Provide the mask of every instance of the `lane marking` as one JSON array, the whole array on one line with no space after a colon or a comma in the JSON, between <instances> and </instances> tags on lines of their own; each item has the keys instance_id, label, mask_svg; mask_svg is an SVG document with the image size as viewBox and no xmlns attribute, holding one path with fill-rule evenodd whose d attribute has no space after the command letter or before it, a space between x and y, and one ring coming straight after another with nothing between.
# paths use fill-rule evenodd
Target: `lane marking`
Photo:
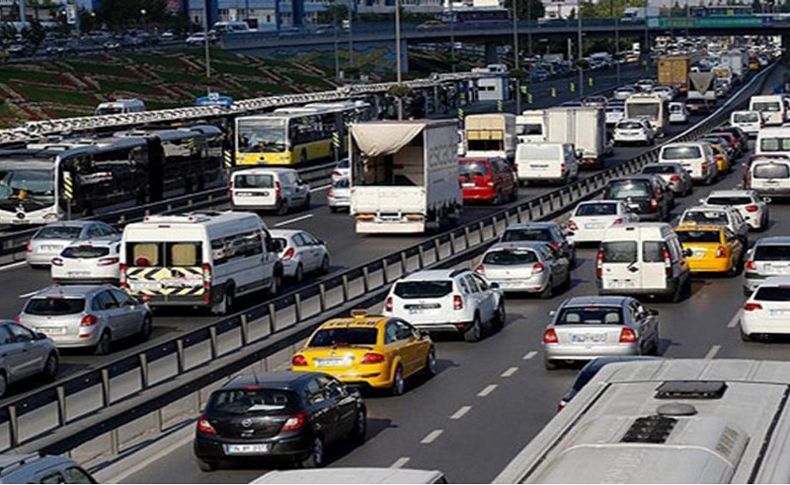
<instances>
[{"instance_id":1,"label":"lane marking","mask_svg":"<svg viewBox=\"0 0 790 485\"><path fill-rule=\"evenodd\" d=\"M40 291L42 290L35 290L28 293L20 295L17 297L21 299L28 298L34 295Z\"/></svg>"},{"instance_id":2,"label":"lane marking","mask_svg":"<svg viewBox=\"0 0 790 485\"><path fill-rule=\"evenodd\" d=\"M15 263L11 263L4 265L0 266L0 272L4 271L25 265L28 264L24 261L20 261Z\"/></svg>"},{"instance_id":3,"label":"lane marking","mask_svg":"<svg viewBox=\"0 0 790 485\"><path fill-rule=\"evenodd\" d=\"M487 386L476 395L479 397L485 397L492 393L498 386L497 384L492 384Z\"/></svg>"},{"instance_id":4,"label":"lane marking","mask_svg":"<svg viewBox=\"0 0 790 485\"><path fill-rule=\"evenodd\" d=\"M721 347L720 345L713 345L710 349L706 354L704 358L704 359L709 360L714 358L717 354L720 351Z\"/></svg>"},{"instance_id":5,"label":"lane marking","mask_svg":"<svg viewBox=\"0 0 790 485\"><path fill-rule=\"evenodd\" d=\"M454 414L450 416L450 419L456 420L460 419L469 412L472 408L473 407L466 405L468 406L463 406L457 410Z\"/></svg>"},{"instance_id":6,"label":"lane marking","mask_svg":"<svg viewBox=\"0 0 790 485\"><path fill-rule=\"evenodd\" d=\"M332 184L328 184L313 188L310 189L310 193L320 191L332 187Z\"/></svg>"},{"instance_id":7,"label":"lane marking","mask_svg":"<svg viewBox=\"0 0 790 485\"><path fill-rule=\"evenodd\" d=\"M430 444L434 442L443 432L442 428L436 430L432 431L421 440L422 445L423 444Z\"/></svg>"},{"instance_id":8,"label":"lane marking","mask_svg":"<svg viewBox=\"0 0 790 485\"><path fill-rule=\"evenodd\" d=\"M510 377L517 372L519 368L515 366L511 367L504 371L501 375L501 377L506 378Z\"/></svg>"},{"instance_id":9,"label":"lane marking","mask_svg":"<svg viewBox=\"0 0 790 485\"><path fill-rule=\"evenodd\" d=\"M536 356L538 352L536 351L530 351L522 357L522 360L530 360Z\"/></svg>"},{"instance_id":10,"label":"lane marking","mask_svg":"<svg viewBox=\"0 0 790 485\"><path fill-rule=\"evenodd\" d=\"M314 214L307 214L296 218L284 221L274 224L274 227L279 227L293 223L308 219L314 217Z\"/></svg>"},{"instance_id":11,"label":"lane marking","mask_svg":"<svg viewBox=\"0 0 790 485\"><path fill-rule=\"evenodd\" d=\"M410 461L410 457L401 457L396 460L391 466L390 464L390 468L401 468L405 465Z\"/></svg>"},{"instance_id":12,"label":"lane marking","mask_svg":"<svg viewBox=\"0 0 790 485\"><path fill-rule=\"evenodd\" d=\"M738 310L728 324L726 328L733 328L737 326L739 324L741 315L742 315L742 310Z\"/></svg>"}]
</instances>

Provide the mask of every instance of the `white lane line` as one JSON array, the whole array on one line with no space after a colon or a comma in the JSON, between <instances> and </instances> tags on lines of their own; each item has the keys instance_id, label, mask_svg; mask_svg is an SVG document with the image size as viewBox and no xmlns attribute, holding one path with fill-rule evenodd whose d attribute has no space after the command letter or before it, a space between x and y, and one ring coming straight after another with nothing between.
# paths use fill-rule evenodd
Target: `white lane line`
<instances>
[{"instance_id":1,"label":"white lane line","mask_svg":"<svg viewBox=\"0 0 790 485\"><path fill-rule=\"evenodd\" d=\"M450 419L456 420L460 419L469 412L472 408L471 406L463 406L457 410L454 414L450 416Z\"/></svg>"},{"instance_id":2,"label":"white lane line","mask_svg":"<svg viewBox=\"0 0 790 485\"><path fill-rule=\"evenodd\" d=\"M492 384L487 386L476 395L479 397L485 397L492 393L498 386L497 384Z\"/></svg>"},{"instance_id":3,"label":"white lane line","mask_svg":"<svg viewBox=\"0 0 790 485\"><path fill-rule=\"evenodd\" d=\"M735 313L735 314L728 324L726 328L732 328L736 327L739 323L742 313L741 309Z\"/></svg>"},{"instance_id":4,"label":"white lane line","mask_svg":"<svg viewBox=\"0 0 790 485\"><path fill-rule=\"evenodd\" d=\"M501 377L506 378L510 377L517 372L519 368L514 366L515 367L511 367L504 371L501 375Z\"/></svg>"},{"instance_id":5,"label":"white lane line","mask_svg":"<svg viewBox=\"0 0 790 485\"><path fill-rule=\"evenodd\" d=\"M704 359L709 360L714 358L717 354L720 351L721 347L720 345L713 345L710 349L706 354L704 358Z\"/></svg>"},{"instance_id":6,"label":"white lane line","mask_svg":"<svg viewBox=\"0 0 790 485\"><path fill-rule=\"evenodd\" d=\"M401 457L396 460L391 466L390 464L390 468L401 468L407 464L410 460L410 457Z\"/></svg>"},{"instance_id":7,"label":"white lane line","mask_svg":"<svg viewBox=\"0 0 790 485\"><path fill-rule=\"evenodd\" d=\"M331 184L327 184L318 187L312 188L310 189L310 193L319 191L324 190L331 187L333 185Z\"/></svg>"},{"instance_id":8,"label":"white lane line","mask_svg":"<svg viewBox=\"0 0 790 485\"><path fill-rule=\"evenodd\" d=\"M24 261L18 261L20 262L12 263L0 266L0 272L22 266L28 264Z\"/></svg>"},{"instance_id":9,"label":"white lane line","mask_svg":"<svg viewBox=\"0 0 790 485\"><path fill-rule=\"evenodd\" d=\"M530 351L522 357L522 360L530 360L536 356L538 352L536 351Z\"/></svg>"},{"instance_id":10,"label":"white lane line","mask_svg":"<svg viewBox=\"0 0 790 485\"><path fill-rule=\"evenodd\" d=\"M23 299L28 298L34 295L40 291L41 290L34 290L34 291L24 294L18 296L18 298Z\"/></svg>"},{"instance_id":11,"label":"white lane line","mask_svg":"<svg viewBox=\"0 0 790 485\"><path fill-rule=\"evenodd\" d=\"M279 227L304 220L314 217L314 215L312 214L307 214L296 218L280 222L276 224L274 224L274 227Z\"/></svg>"},{"instance_id":12,"label":"white lane line","mask_svg":"<svg viewBox=\"0 0 790 485\"><path fill-rule=\"evenodd\" d=\"M432 431L421 440L422 445L423 444L430 444L434 442L443 432L443 430L441 429L437 429Z\"/></svg>"}]
</instances>

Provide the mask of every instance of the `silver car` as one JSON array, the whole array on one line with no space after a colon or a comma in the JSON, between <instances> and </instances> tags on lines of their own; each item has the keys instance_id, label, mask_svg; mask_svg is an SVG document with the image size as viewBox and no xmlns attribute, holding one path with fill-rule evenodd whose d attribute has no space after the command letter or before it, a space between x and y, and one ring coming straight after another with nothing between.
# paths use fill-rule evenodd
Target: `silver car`
<instances>
[{"instance_id":1,"label":"silver car","mask_svg":"<svg viewBox=\"0 0 790 485\"><path fill-rule=\"evenodd\" d=\"M110 352L112 342L132 336L139 336L146 340L152 332L152 315L148 305L139 302L122 290L110 285L77 285L73 286L52 286L37 293L28 301L19 316L19 322L51 338L59 348L92 348L98 355Z\"/></svg>"},{"instance_id":2,"label":"silver car","mask_svg":"<svg viewBox=\"0 0 790 485\"><path fill-rule=\"evenodd\" d=\"M284 276L294 278L297 282L301 282L306 274L316 272L327 274L330 269L330 256L325 243L306 231L277 229L269 231L272 238L279 248L279 256L282 263Z\"/></svg>"},{"instance_id":3,"label":"silver car","mask_svg":"<svg viewBox=\"0 0 790 485\"><path fill-rule=\"evenodd\" d=\"M486 277L488 281L499 284L500 289L506 292L522 292L539 294L541 298L547 299L553 296L555 289L567 289L570 285L570 263L567 258L560 255L546 243L521 241L500 243L494 245L485 252L480 263L476 268L476 272Z\"/></svg>"},{"instance_id":4,"label":"silver car","mask_svg":"<svg viewBox=\"0 0 790 485\"><path fill-rule=\"evenodd\" d=\"M693 192L693 183L689 172L679 163L657 163L647 165L643 167L642 172L644 174L656 175L666 182L673 193L681 196L685 196Z\"/></svg>"},{"instance_id":5,"label":"silver car","mask_svg":"<svg viewBox=\"0 0 790 485\"><path fill-rule=\"evenodd\" d=\"M0 483L25 483L29 484L42 483L85 484L97 483L95 479L72 459L65 456L51 455L41 455L37 453L27 454L17 454L7 453L0 456Z\"/></svg>"},{"instance_id":6,"label":"silver car","mask_svg":"<svg viewBox=\"0 0 790 485\"><path fill-rule=\"evenodd\" d=\"M659 312L644 308L640 302L634 298L617 296L589 296L571 298L563 302L556 311L549 312L552 320L545 330L543 336L544 362L546 369L551 370L557 368L559 361L584 361L604 356L643 355L655 355L659 348L659 323L656 317Z\"/></svg>"},{"instance_id":7,"label":"silver car","mask_svg":"<svg viewBox=\"0 0 790 485\"><path fill-rule=\"evenodd\" d=\"M331 212L337 212L341 210L348 210L350 207L350 182L348 178L341 178L333 182L327 194L327 201Z\"/></svg>"},{"instance_id":8,"label":"silver car","mask_svg":"<svg viewBox=\"0 0 790 485\"><path fill-rule=\"evenodd\" d=\"M54 342L45 335L35 333L24 326L8 320L0 320L0 371L0 397L6 394L8 385L30 377L42 374L51 379L56 377L59 365L59 355Z\"/></svg>"},{"instance_id":9,"label":"silver car","mask_svg":"<svg viewBox=\"0 0 790 485\"><path fill-rule=\"evenodd\" d=\"M746 254L744 266L744 282L743 286L744 294L748 296L769 277L790 276L790 237L784 236L777 236L758 239L750 250Z\"/></svg>"},{"instance_id":10,"label":"silver car","mask_svg":"<svg viewBox=\"0 0 790 485\"><path fill-rule=\"evenodd\" d=\"M26 249L26 262L33 267L49 267L53 258L59 255L62 250L74 241L113 236L118 234L110 225L99 221L76 220L52 223L45 226L38 230L30 240Z\"/></svg>"}]
</instances>

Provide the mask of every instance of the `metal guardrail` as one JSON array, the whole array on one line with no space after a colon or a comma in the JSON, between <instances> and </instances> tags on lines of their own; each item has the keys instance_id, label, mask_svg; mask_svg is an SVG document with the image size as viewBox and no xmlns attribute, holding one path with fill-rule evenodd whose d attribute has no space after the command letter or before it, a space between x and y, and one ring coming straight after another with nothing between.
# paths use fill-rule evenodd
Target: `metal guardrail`
<instances>
[{"instance_id":1,"label":"metal guardrail","mask_svg":"<svg viewBox=\"0 0 790 485\"><path fill-rule=\"evenodd\" d=\"M0 409L0 451L12 449L19 452L40 451L51 453L63 453L100 436L109 436L111 454L121 450L119 428L151 413L225 376L286 347L304 337L325 318L365 301L383 296L393 282L407 273L450 262L483 249L497 240L509 223L539 220L561 213L578 202L600 193L610 179L638 172L643 165L656 161L659 151L657 147L633 159L589 177L430 238L403 250L322 280L167 341L153 345L136 355L119 358L100 367L60 381L20 398L14 398ZM668 141L689 141L726 120L730 109L743 102L743 97L762 85L770 69L766 69L746 85L718 111L692 128Z\"/></svg>"}]
</instances>

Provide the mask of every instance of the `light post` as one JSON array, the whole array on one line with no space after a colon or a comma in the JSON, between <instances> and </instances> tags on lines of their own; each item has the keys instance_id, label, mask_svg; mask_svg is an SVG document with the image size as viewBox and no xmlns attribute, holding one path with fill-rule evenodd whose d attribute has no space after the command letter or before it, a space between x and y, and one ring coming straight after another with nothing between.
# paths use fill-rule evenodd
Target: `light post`
<instances>
[{"instance_id":1,"label":"light post","mask_svg":"<svg viewBox=\"0 0 790 485\"><path fill-rule=\"evenodd\" d=\"M145 8L141 8L143 9L140 9L140 13L144 32L147 32L146 17L147 11Z\"/></svg>"},{"instance_id":2,"label":"light post","mask_svg":"<svg viewBox=\"0 0 790 485\"><path fill-rule=\"evenodd\" d=\"M338 46L339 44L338 36L337 11L336 4L332 4L332 9L333 34L334 48L335 77L337 79L341 78L340 77L339 50Z\"/></svg>"},{"instance_id":3,"label":"light post","mask_svg":"<svg viewBox=\"0 0 790 485\"><path fill-rule=\"evenodd\" d=\"M649 27L648 18L649 0L644 0L644 45L645 67L646 71L649 58L649 53L650 49L649 42Z\"/></svg>"},{"instance_id":4,"label":"light post","mask_svg":"<svg viewBox=\"0 0 790 485\"><path fill-rule=\"evenodd\" d=\"M517 0L511 0L513 8L513 44L514 66L514 71L520 71L519 53L518 34L518 23ZM515 88L516 112L517 114L521 112L520 77L515 77Z\"/></svg>"},{"instance_id":5,"label":"light post","mask_svg":"<svg viewBox=\"0 0 790 485\"><path fill-rule=\"evenodd\" d=\"M204 0L203 5L203 22L204 44L204 50L206 74L206 78L211 78L210 55L210 47L208 21L208 0Z\"/></svg>"},{"instance_id":6,"label":"light post","mask_svg":"<svg viewBox=\"0 0 790 485\"><path fill-rule=\"evenodd\" d=\"M400 86L402 82L401 47L400 11L400 0L395 0L395 38L396 46L395 44L396 56L396 76L397 84ZM403 105L402 96L397 96L398 112L398 119L403 120Z\"/></svg>"},{"instance_id":7,"label":"light post","mask_svg":"<svg viewBox=\"0 0 790 485\"><path fill-rule=\"evenodd\" d=\"M615 42L614 57L616 69L616 78L618 87L621 83L621 70L619 55L620 44L619 43L619 16L615 16L614 5L614 0L611 0L610 5L611 15L614 21L615 33Z\"/></svg>"},{"instance_id":8,"label":"light post","mask_svg":"<svg viewBox=\"0 0 790 485\"><path fill-rule=\"evenodd\" d=\"M582 5L581 0L579 0L577 11L577 39L578 45L577 62L579 78L578 83L578 89L580 100L583 95L584 88L583 79L583 68L581 60L582 60L583 49L582 26Z\"/></svg>"},{"instance_id":9,"label":"light post","mask_svg":"<svg viewBox=\"0 0 790 485\"><path fill-rule=\"evenodd\" d=\"M527 33L528 47L527 52L531 59L533 54L532 45L532 34L531 30L532 26L531 24L532 20L531 13L531 4L532 0L527 0Z\"/></svg>"},{"instance_id":10,"label":"light post","mask_svg":"<svg viewBox=\"0 0 790 485\"><path fill-rule=\"evenodd\" d=\"M454 73L456 70L455 44L454 31L454 27L455 19L453 15L453 0L449 0L448 5L449 9L448 10L449 14L448 17L450 25L450 33L451 55L451 71Z\"/></svg>"},{"instance_id":11,"label":"light post","mask_svg":"<svg viewBox=\"0 0 790 485\"><path fill-rule=\"evenodd\" d=\"M349 61L349 65L353 67L354 65L353 35L352 21L353 19L353 11L352 7L354 3L353 4L353 0L350 0L348 9L348 35Z\"/></svg>"}]
</instances>

